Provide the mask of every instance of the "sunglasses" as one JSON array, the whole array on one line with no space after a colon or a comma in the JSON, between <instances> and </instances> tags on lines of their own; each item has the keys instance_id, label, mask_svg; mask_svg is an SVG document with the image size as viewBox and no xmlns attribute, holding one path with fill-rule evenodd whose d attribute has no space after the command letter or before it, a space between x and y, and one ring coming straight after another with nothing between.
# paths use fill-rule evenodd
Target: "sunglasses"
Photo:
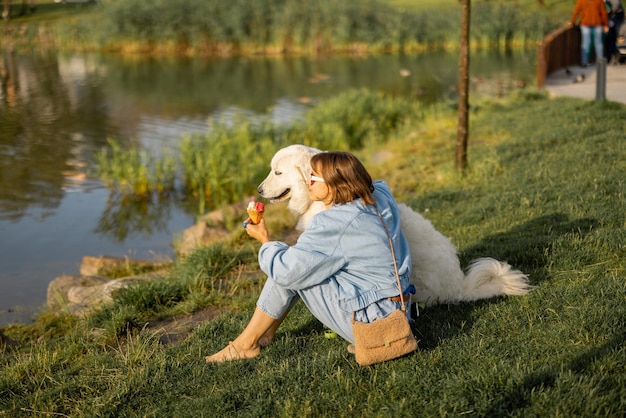
<instances>
[{"instance_id":1,"label":"sunglasses","mask_svg":"<svg viewBox=\"0 0 626 418\"><path fill-rule=\"evenodd\" d=\"M324 182L324 179L311 173L310 178L311 183L316 182Z\"/></svg>"}]
</instances>

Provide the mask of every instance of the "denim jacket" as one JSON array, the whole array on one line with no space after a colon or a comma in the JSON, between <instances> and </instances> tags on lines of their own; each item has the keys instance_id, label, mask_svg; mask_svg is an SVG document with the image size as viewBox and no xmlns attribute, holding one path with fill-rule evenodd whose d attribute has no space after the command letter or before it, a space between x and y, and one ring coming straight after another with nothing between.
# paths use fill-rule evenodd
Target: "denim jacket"
<instances>
[{"instance_id":1,"label":"denim jacket","mask_svg":"<svg viewBox=\"0 0 626 418\"><path fill-rule=\"evenodd\" d=\"M333 281L337 287L340 308L348 312L360 310L381 299L399 295L388 237L374 206L363 204L360 198L350 203L335 205L313 217L295 245L289 246L283 242L273 241L263 244L258 257L261 269L277 284L296 291L317 285L327 280ZM376 180L374 195L379 209L392 236L398 269L403 290L408 287L411 268L411 259L407 241L400 227L400 216L397 204L385 182Z\"/></svg>"}]
</instances>

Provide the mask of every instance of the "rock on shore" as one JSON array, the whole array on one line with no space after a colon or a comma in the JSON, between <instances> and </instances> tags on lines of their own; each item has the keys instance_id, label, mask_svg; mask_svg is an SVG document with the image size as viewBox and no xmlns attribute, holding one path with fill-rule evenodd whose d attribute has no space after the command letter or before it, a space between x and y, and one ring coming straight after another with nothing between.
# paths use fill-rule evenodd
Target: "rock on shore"
<instances>
[{"instance_id":1,"label":"rock on shore","mask_svg":"<svg viewBox=\"0 0 626 418\"><path fill-rule=\"evenodd\" d=\"M92 260L96 260L105 269L113 265L130 262L125 258L101 256L103 257L85 257L81 269L81 275L67 275L59 276L49 283L47 291L47 306L54 311L65 311L73 315L82 316L91 309L113 301L113 294L116 290L127 287L134 282L145 280L151 280L163 277L165 271L161 271L114 279L93 274L82 274L83 271L99 271L93 267Z\"/></svg>"},{"instance_id":2,"label":"rock on shore","mask_svg":"<svg viewBox=\"0 0 626 418\"><path fill-rule=\"evenodd\" d=\"M59 276L49 283L47 291L47 306L54 311L65 311L73 315L82 316L92 309L113 301L113 295L117 290L127 287L132 283L139 281L161 279L166 273L167 269L157 270L161 267L165 268L165 263L143 260L129 259L128 257L92 256L84 256L80 268L80 274ZM197 248L209 245L217 240L228 238L234 232L225 227L229 219L244 219L246 212L246 202L241 202L227 208L213 211L205 215L193 226L183 231L176 246L178 256L183 257L189 254ZM130 266L137 268L150 268L154 272L113 279L106 276L117 271L128 270Z\"/></svg>"}]
</instances>

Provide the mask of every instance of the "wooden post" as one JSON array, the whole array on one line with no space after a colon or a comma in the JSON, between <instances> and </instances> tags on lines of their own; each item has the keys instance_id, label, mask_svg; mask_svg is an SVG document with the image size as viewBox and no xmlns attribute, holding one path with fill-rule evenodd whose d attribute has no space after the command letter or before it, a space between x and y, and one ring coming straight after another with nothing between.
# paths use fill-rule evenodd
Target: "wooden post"
<instances>
[{"instance_id":1,"label":"wooden post","mask_svg":"<svg viewBox=\"0 0 626 418\"><path fill-rule=\"evenodd\" d=\"M461 24L459 68L458 108L458 122L455 165L458 171L464 171L467 166L467 154L469 121L469 102L468 98L469 94L469 60L470 12L471 0L461 0Z\"/></svg>"},{"instance_id":2,"label":"wooden post","mask_svg":"<svg viewBox=\"0 0 626 418\"><path fill-rule=\"evenodd\" d=\"M606 58L602 57L597 60L596 65L596 101L601 101L606 100L606 80L607 62Z\"/></svg>"}]
</instances>

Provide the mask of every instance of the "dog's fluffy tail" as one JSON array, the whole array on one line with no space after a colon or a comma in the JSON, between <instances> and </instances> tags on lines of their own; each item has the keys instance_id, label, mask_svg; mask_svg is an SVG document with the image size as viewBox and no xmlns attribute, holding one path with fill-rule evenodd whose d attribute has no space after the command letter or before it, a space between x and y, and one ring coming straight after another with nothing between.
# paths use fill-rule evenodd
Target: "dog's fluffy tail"
<instances>
[{"instance_id":1,"label":"dog's fluffy tail","mask_svg":"<svg viewBox=\"0 0 626 418\"><path fill-rule=\"evenodd\" d=\"M490 258L480 258L473 261L465 274L461 267L456 248L448 238L436 230L431 223L420 214L404 204L399 204L402 228L409 243L413 265L411 280L416 289L415 300L428 306L444 303L468 302L500 296L526 295L531 289L527 276L519 270L515 270L507 263Z\"/></svg>"},{"instance_id":2,"label":"dog's fluffy tail","mask_svg":"<svg viewBox=\"0 0 626 418\"><path fill-rule=\"evenodd\" d=\"M486 257L477 259L472 262L468 268L462 283L463 288L458 301L473 301L481 299L485 299L497 296L516 296L525 295L529 293L532 287L529 282L527 275L518 270L514 270L508 263Z\"/></svg>"}]
</instances>

